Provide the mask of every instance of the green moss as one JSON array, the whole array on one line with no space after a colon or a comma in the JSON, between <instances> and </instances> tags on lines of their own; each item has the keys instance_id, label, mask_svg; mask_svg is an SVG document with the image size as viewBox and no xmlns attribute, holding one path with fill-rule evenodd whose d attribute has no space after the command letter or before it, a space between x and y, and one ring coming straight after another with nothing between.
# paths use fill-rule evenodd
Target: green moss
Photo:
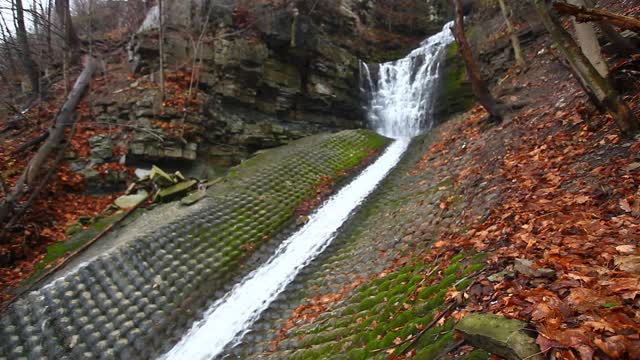
<instances>
[{"instance_id":1,"label":"green moss","mask_svg":"<svg viewBox=\"0 0 640 360\"><path fill-rule=\"evenodd\" d=\"M39 271L54 261L62 257L66 254L76 250L92 239L109 226L121 218L125 214L121 213L118 213L114 215L100 220L93 224L86 230L78 233L65 241L57 243L47 247L47 255L34 267Z\"/></svg>"},{"instance_id":2,"label":"green moss","mask_svg":"<svg viewBox=\"0 0 640 360\"><path fill-rule=\"evenodd\" d=\"M484 264L474 264L470 266L469 266L463 270L462 275L466 275L480 271L484 268Z\"/></svg>"},{"instance_id":3,"label":"green moss","mask_svg":"<svg viewBox=\"0 0 640 360\"><path fill-rule=\"evenodd\" d=\"M463 61L458 52L458 46L454 41L447 49L447 56L445 61L445 65L441 79L441 90L437 101L436 118L445 118L453 114L463 112L471 108L475 104L474 96L469 83L466 79L466 69Z\"/></svg>"},{"instance_id":4,"label":"green moss","mask_svg":"<svg viewBox=\"0 0 640 360\"><path fill-rule=\"evenodd\" d=\"M455 264L452 260L452 265L451 265L444 271L444 275L447 276L454 274L461 268L460 264L456 263Z\"/></svg>"},{"instance_id":5,"label":"green moss","mask_svg":"<svg viewBox=\"0 0 640 360\"><path fill-rule=\"evenodd\" d=\"M488 360L491 354L485 351L480 349L476 349L460 358L458 359L461 360Z\"/></svg>"}]
</instances>

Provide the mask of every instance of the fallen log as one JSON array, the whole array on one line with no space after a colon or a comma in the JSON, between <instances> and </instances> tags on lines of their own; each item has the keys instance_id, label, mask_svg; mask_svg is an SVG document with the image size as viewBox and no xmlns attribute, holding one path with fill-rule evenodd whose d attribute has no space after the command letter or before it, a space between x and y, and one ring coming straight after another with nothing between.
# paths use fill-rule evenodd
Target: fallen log
<instances>
[{"instance_id":1,"label":"fallen log","mask_svg":"<svg viewBox=\"0 0 640 360\"><path fill-rule=\"evenodd\" d=\"M640 19L632 16L627 16L614 13L605 10L581 6L577 6L562 2L556 2L553 6L556 11L560 13L574 16L577 22L602 22L640 33Z\"/></svg>"},{"instance_id":2,"label":"fallen log","mask_svg":"<svg viewBox=\"0 0 640 360\"><path fill-rule=\"evenodd\" d=\"M43 170L45 162L58 146L63 142L65 135L65 129L73 125L76 121L75 110L81 100L86 92L91 79L96 70L97 66L94 59L89 58L82 72L78 78L72 90L69 94L66 101L56 116L53 126L49 129L48 136L44 143L29 162L26 168L11 191L7 195L0 203L0 223L4 223L13 211L17 200L31 187L37 182L38 177Z\"/></svg>"}]
</instances>

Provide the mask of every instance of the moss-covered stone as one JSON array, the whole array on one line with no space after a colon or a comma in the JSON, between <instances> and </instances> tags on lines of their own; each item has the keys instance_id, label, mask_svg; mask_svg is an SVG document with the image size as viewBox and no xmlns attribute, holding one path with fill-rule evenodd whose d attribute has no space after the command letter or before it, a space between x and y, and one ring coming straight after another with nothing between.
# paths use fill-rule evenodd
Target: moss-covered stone
<instances>
[{"instance_id":1,"label":"moss-covered stone","mask_svg":"<svg viewBox=\"0 0 640 360\"><path fill-rule=\"evenodd\" d=\"M440 92L436 101L435 119L445 119L454 114L463 112L471 108L475 102L470 82L466 78L466 69L458 50L457 44L454 41L447 49L447 54L444 67L441 75Z\"/></svg>"},{"instance_id":2,"label":"moss-covered stone","mask_svg":"<svg viewBox=\"0 0 640 360\"><path fill-rule=\"evenodd\" d=\"M524 330L528 324L521 321L513 319L509 319L495 314L490 314L476 313L468 316L462 319L458 324L456 328L464 337L468 342L477 347L510 360L520 360L529 359L540 360L544 359L539 347L536 343L534 338L530 336Z\"/></svg>"}]
</instances>

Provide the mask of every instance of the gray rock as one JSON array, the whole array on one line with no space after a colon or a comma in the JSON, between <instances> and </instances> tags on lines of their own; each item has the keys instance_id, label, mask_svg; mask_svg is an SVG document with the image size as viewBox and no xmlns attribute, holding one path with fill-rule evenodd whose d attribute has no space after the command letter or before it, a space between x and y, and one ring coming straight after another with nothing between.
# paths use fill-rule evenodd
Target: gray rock
<instances>
[{"instance_id":1,"label":"gray rock","mask_svg":"<svg viewBox=\"0 0 640 360\"><path fill-rule=\"evenodd\" d=\"M526 323L518 320L510 319L494 314L475 313L464 318L456 325L456 330L462 334L465 340L475 347L480 348L509 360L543 360L544 358L534 338L530 336L523 330L527 327Z\"/></svg>"},{"instance_id":2,"label":"gray rock","mask_svg":"<svg viewBox=\"0 0 640 360\"><path fill-rule=\"evenodd\" d=\"M125 209L134 207L144 200L148 197L148 194L144 189L136 194L132 195L127 195L119 197L115 200L115 204L120 208Z\"/></svg>"},{"instance_id":3,"label":"gray rock","mask_svg":"<svg viewBox=\"0 0 640 360\"><path fill-rule=\"evenodd\" d=\"M79 172L85 168L87 164L88 163L84 160L81 159L77 160L76 160L69 163L70 169L75 172Z\"/></svg>"},{"instance_id":4,"label":"gray rock","mask_svg":"<svg viewBox=\"0 0 640 360\"><path fill-rule=\"evenodd\" d=\"M544 277L551 278L555 276L555 271L551 269L544 268L540 268L534 269L534 264L532 261L525 259L518 259L520 258L514 260L514 267L516 271L525 275L535 277Z\"/></svg>"},{"instance_id":5,"label":"gray rock","mask_svg":"<svg viewBox=\"0 0 640 360\"><path fill-rule=\"evenodd\" d=\"M111 158L113 155L113 145L111 139L108 135L97 135L89 139L89 144L91 148L91 156L92 160L99 160L94 163L99 163Z\"/></svg>"}]
</instances>

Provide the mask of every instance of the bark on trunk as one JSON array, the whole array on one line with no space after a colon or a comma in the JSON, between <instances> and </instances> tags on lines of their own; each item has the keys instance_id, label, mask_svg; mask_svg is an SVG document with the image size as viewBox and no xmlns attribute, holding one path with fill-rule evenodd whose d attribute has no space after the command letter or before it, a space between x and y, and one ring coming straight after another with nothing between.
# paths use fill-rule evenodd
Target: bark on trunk
<instances>
[{"instance_id":1,"label":"bark on trunk","mask_svg":"<svg viewBox=\"0 0 640 360\"><path fill-rule=\"evenodd\" d=\"M636 32L640 32L640 19L630 16L621 15L599 9L583 7L573 5L561 2L556 2L553 6L556 11L563 14L573 15L578 22L603 22Z\"/></svg>"},{"instance_id":2,"label":"bark on trunk","mask_svg":"<svg viewBox=\"0 0 640 360\"><path fill-rule=\"evenodd\" d=\"M33 59L30 49L24 18L24 11L22 3L22 0L14 0L15 5L16 17L15 15L17 25L16 32L25 69L29 78L32 94L39 94L39 73L38 66Z\"/></svg>"},{"instance_id":3,"label":"bark on trunk","mask_svg":"<svg viewBox=\"0 0 640 360\"><path fill-rule=\"evenodd\" d=\"M51 16L53 4L52 5L52 0L48 0L47 17L47 28L46 33L47 51L47 55L50 57L54 56L53 55L52 42L52 33Z\"/></svg>"},{"instance_id":4,"label":"bark on trunk","mask_svg":"<svg viewBox=\"0 0 640 360\"><path fill-rule=\"evenodd\" d=\"M481 104L488 112L493 121L502 121L502 114L501 110L491 94L484 80L482 79L481 70L474 56L470 46L466 38L464 30L464 17L463 8L460 0L452 0L455 10L455 24L452 30L462 56L465 63L467 72L471 82L474 94L478 99Z\"/></svg>"},{"instance_id":5,"label":"bark on trunk","mask_svg":"<svg viewBox=\"0 0 640 360\"><path fill-rule=\"evenodd\" d=\"M56 0L56 14L59 20L63 26L64 32L65 41L71 49L76 49L80 46L80 41L78 37L72 22L69 3L69 0Z\"/></svg>"},{"instance_id":6,"label":"bark on trunk","mask_svg":"<svg viewBox=\"0 0 640 360\"><path fill-rule=\"evenodd\" d=\"M582 52L570 34L564 29L555 16L546 5L545 0L533 0L534 5L548 31L550 32L560 51L570 65L573 70L574 75L591 98L596 100L599 107L607 109L614 118L624 135L630 135L640 131L640 124L628 106L621 98L606 79L601 76Z\"/></svg>"},{"instance_id":7,"label":"bark on trunk","mask_svg":"<svg viewBox=\"0 0 640 360\"><path fill-rule=\"evenodd\" d=\"M608 66L602 55L600 46L598 42L596 33L592 23L579 23L574 17L573 21L576 32L576 36L581 47L582 51L596 69L601 76L605 78L608 76ZM585 4L583 0L569 0L570 3L577 6L584 6Z\"/></svg>"},{"instance_id":8,"label":"bark on trunk","mask_svg":"<svg viewBox=\"0 0 640 360\"><path fill-rule=\"evenodd\" d=\"M526 66L523 55L519 38L517 32L514 27L511 20L510 15L504 0L498 0L501 10L504 19L509 33L513 49L514 49L514 54L517 65L521 67L525 67Z\"/></svg>"},{"instance_id":9,"label":"bark on trunk","mask_svg":"<svg viewBox=\"0 0 640 360\"><path fill-rule=\"evenodd\" d=\"M11 191L0 204L0 223L4 223L7 218L12 212L16 202L24 193L27 189L35 184L39 175L43 169L43 166L55 148L59 146L64 139L65 135L65 129L74 124L76 119L75 114L75 109L85 93L89 85L91 79L97 67L94 59L89 59L83 71L78 78L73 89L69 95L65 103L57 115L54 124L49 130L49 136L33 157Z\"/></svg>"}]
</instances>

